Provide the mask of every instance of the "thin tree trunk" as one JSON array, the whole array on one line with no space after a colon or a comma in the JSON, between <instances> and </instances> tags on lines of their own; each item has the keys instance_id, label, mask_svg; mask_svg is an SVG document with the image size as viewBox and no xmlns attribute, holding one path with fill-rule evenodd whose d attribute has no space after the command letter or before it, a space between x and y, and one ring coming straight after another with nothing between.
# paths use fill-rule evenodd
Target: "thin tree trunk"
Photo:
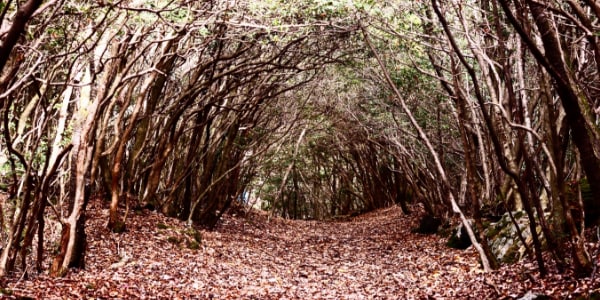
<instances>
[{"instance_id":1,"label":"thin tree trunk","mask_svg":"<svg viewBox=\"0 0 600 300\"><path fill-rule=\"evenodd\" d=\"M536 233L536 229L535 220L528 197L526 188L520 180L518 175L509 167L507 162L504 157L502 145L498 137L494 132L494 121L485 108L484 96L481 93L479 82L476 76L475 71L471 65L469 65L459 48L454 37L450 31L448 24L439 7L436 0L431 0L435 12L439 19L452 47L458 56L462 64L466 69L474 85L473 89L482 112L484 119L489 130L493 145L501 167L515 182L517 186L519 194L524 197L523 201L530 221L530 225L534 246L536 250L536 258L541 275L545 277L546 270L541 250L541 244L539 237Z\"/></svg>"},{"instance_id":2,"label":"thin tree trunk","mask_svg":"<svg viewBox=\"0 0 600 300\"><path fill-rule=\"evenodd\" d=\"M418 133L420 138L425 144L433 158L435 166L444 187L447 193L447 196L452 208L453 212L457 213L472 242L473 245L479 254L484 271L488 272L492 270L489 260L480 243L479 243L469 222L464 215L458 205L451 191L451 187L449 183L444 169L440 161L437 153L429 140L429 139L416 120L407 106L400 92L391 78L387 69L380 57L378 52L372 44L365 28L361 25L362 30L366 41L369 47L373 53L385 77L388 84L396 96L403 110L407 115L411 123Z\"/></svg>"},{"instance_id":3,"label":"thin tree trunk","mask_svg":"<svg viewBox=\"0 0 600 300\"><path fill-rule=\"evenodd\" d=\"M119 137L118 147L114 157L113 165L111 171L111 201L109 211L109 215L108 228L114 231L120 231L124 230L125 220L119 220L118 211L119 200L121 192L118 183L121 176L121 164L124 159L125 148L136 124L136 119L141 109L143 102L146 97L146 92L141 92L136 98L135 106L134 107L129 118L129 123L122 134ZM140 89L141 91L147 91L152 84L153 84L158 72L154 72L145 80ZM129 93L125 98L129 99ZM131 86L130 89L134 89Z\"/></svg>"},{"instance_id":4,"label":"thin tree trunk","mask_svg":"<svg viewBox=\"0 0 600 300\"><path fill-rule=\"evenodd\" d=\"M539 30L545 52L541 52L513 15L506 0L498 0L503 8L508 19L524 41L535 58L553 78L553 83L560 98L562 105L565 110L573 139L580 153L583 163L582 165L593 193L594 203L600 203L600 154L599 145L600 133L589 117L591 113L583 94L577 87L565 64L563 52L557 36L557 32L549 12L544 5L535 1L527 0L533 18Z\"/></svg>"},{"instance_id":5,"label":"thin tree trunk","mask_svg":"<svg viewBox=\"0 0 600 300\"><path fill-rule=\"evenodd\" d=\"M275 210L276 204L277 202L281 203L282 210L285 206L282 201L283 193L288 178L291 172L294 167L297 155L299 151L299 148L308 128L305 126L302 130L296 142L290 164L289 164L287 169L283 176L281 184L275 197L275 201L276 201L273 205L274 209L271 210L271 214L273 214Z\"/></svg>"}]
</instances>

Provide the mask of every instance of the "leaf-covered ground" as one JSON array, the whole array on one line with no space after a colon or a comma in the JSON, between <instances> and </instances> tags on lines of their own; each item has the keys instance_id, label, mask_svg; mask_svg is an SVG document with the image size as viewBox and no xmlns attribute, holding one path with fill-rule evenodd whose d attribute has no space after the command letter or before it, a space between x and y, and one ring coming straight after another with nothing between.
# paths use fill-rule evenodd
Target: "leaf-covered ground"
<instances>
[{"instance_id":1,"label":"leaf-covered ground","mask_svg":"<svg viewBox=\"0 0 600 300\"><path fill-rule=\"evenodd\" d=\"M111 234L105 227L108 211L98 203L92 203L87 231L89 240L86 270L72 271L64 278L53 278L30 271L28 278L12 278L4 283L4 289L13 293L11 297L24 296L39 299L319 299L514 299L529 293L550 295L557 299L573 298L578 295L586 295L599 288L600 281L587 279L577 280L564 275L551 275L544 279L540 279L534 265L526 261L486 274L480 270L474 249L463 251L446 248L444 238L410 233L417 223L418 213L406 217L398 207L381 210L348 220L333 222L271 220L264 214L252 213L245 216L227 215L215 231L196 231L185 226L182 222L147 211L130 216L128 231L122 234Z\"/></svg>"}]
</instances>

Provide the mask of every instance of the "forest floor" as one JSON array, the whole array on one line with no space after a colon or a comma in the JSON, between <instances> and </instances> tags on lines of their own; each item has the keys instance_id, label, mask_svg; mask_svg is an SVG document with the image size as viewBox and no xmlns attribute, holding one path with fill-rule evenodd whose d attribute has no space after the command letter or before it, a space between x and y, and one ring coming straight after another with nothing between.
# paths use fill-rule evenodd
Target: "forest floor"
<instances>
[{"instance_id":1,"label":"forest floor","mask_svg":"<svg viewBox=\"0 0 600 300\"><path fill-rule=\"evenodd\" d=\"M108 211L99 201L89 206L87 266L85 270L72 270L63 278L51 278L45 273L28 272L28 278L12 278L4 282L3 292L12 291L12 296L0 294L0 298L30 297L37 299L351 299L516 299L532 293L549 295L554 299L568 299L600 290L600 280L574 279L566 275L550 275L541 280L534 264L526 260L490 273L482 272L475 249L460 250L450 249L445 246L445 239L435 235L421 235L410 232L418 224L419 211L407 217L396 207L380 210L353 218L333 222L293 221L271 218L260 212L227 214L214 231L191 230L180 221L147 211L131 215L128 221L128 231L121 234L110 233L105 227Z\"/></svg>"}]
</instances>

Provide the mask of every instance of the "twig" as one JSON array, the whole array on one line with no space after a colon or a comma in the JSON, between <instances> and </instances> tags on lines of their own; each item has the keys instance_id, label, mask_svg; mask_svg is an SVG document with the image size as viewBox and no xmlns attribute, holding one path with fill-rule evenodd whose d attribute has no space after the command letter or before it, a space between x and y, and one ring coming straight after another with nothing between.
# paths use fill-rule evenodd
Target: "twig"
<instances>
[{"instance_id":1,"label":"twig","mask_svg":"<svg viewBox=\"0 0 600 300\"><path fill-rule=\"evenodd\" d=\"M27 274L27 272L29 268L29 266L26 266L25 269L20 277L15 284L15 286L19 284L19 282L23 281L24 278Z\"/></svg>"},{"instance_id":2,"label":"twig","mask_svg":"<svg viewBox=\"0 0 600 300\"><path fill-rule=\"evenodd\" d=\"M496 296L500 297L502 295L500 291L497 286L488 279L484 279L484 283L488 285L493 288L493 289L496 294Z\"/></svg>"}]
</instances>

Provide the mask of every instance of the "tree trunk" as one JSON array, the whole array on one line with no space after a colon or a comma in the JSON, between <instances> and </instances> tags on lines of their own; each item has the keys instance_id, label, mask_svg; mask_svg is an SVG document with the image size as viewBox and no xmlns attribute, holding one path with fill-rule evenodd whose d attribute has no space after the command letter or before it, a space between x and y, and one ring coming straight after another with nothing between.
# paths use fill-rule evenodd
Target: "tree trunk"
<instances>
[{"instance_id":1,"label":"tree trunk","mask_svg":"<svg viewBox=\"0 0 600 300\"><path fill-rule=\"evenodd\" d=\"M460 219L470 238L472 243L479 255L484 271L488 272L492 270L489 260L484 250L478 241L472 228L469 222L464 215L456 202L445 172L438 155L428 138L420 126L414 118L410 110L406 105L400 92L391 78L385 65L379 57L378 53L371 43L367 34L366 30L362 27L366 42L368 43L369 47L374 54L382 71L383 72L388 84L398 99L403 110L407 115L411 123L419 134L419 138L424 142L428 149L434 160L436 169L444 187L447 193L448 201L450 202L453 212L459 215Z\"/></svg>"},{"instance_id":2,"label":"tree trunk","mask_svg":"<svg viewBox=\"0 0 600 300\"><path fill-rule=\"evenodd\" d=\"M564 54L557 35L557 31L549 11L544 4L531 0L527 1L533 18L538 28L545 52L543 54L514 17L506 0L498 0L513 26L517 30L536 59L548 72L554 80L553 84L559 96L567 117L574 143L577 147L581 156L582 165L593 193L594 203L600 203L600 140L600 134L591 119L591 113L583 92L578 88L566 64Z\"/></svg>"},{"instance_id":3,"label":"tree trunk","mask_svg":"<svg viewBox=\"0 0 600 300\"><path fill-rule=\"evenodd\" d=\"M27 23L31 18L33 14L39 7L44 1L42 0L30 0L25 3L20 5L17 11L13 22L12 23L10 28L2 40L2 43L0 43L0 72L3 70L5 65L8 60L13 49L19 39L21 35L24 31Z\"/></svg>"}]
</instances>

